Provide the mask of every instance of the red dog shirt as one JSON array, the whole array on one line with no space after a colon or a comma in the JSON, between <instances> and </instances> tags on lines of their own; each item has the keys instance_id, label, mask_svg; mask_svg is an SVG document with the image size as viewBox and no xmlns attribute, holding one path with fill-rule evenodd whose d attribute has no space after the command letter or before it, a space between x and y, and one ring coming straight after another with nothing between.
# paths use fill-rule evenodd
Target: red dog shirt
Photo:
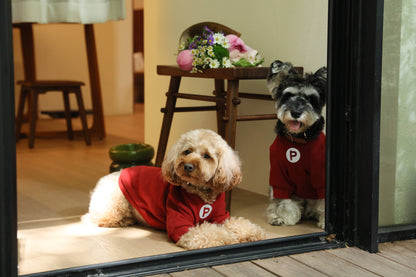
<instances>
[{"instance_id":1,"label":"red dog shirt","mask_svg":"<svg viewBox=\"0 0 416 277\"><path fill-rule=\"evenodd\" d=\"M282 136L277 136L270 148L270 175L269 182L273 189L273 198L288 199L293 195L303 198L314 199L321 199L325 197L325 135L322 133L314 140L304 144L300 143L292 142Z\"/></svg>"},{"instance_id":2,"label":"red dog shirt","mask_svg":"<svg viewBox=\"0 0 416 277\"><path fill-rule=\"evenodd\" d=\"M164 180L161 173L161 168L148 166L137 166L128 168L122 170L119 179L119 186L122 192L131 205L135 208L149 225L158 229L166 230L170 239L177 242L183 234L187 233L190 228L207 221L213 223L220 223L229 218L229 214L225 207L225 193L220 194L214 203L208 204L204 202L197 195L188 193L182 187L172 185Z\"/></svg>"}]
</instances>

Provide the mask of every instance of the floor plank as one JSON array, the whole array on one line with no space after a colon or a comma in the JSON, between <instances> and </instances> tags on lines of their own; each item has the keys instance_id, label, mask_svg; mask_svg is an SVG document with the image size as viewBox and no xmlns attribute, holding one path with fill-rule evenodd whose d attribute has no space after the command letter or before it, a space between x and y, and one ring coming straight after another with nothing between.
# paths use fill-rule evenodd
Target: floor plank
<instances>
[{"instance_id":1,"label":"floor plank","mask_svg":"<svg viewBox=\"0 0 416 277\"><path fill-rule=\"evenodd\" d=\"M403 241L396 241L395 244L399 245L408 249L414 252L416 252L416 240L407 240Z\"/></svg>"},{"instance_id":2,"label":"floor plank","mask_svg":"<svg viewBox=\"0 0 416 277\"><path fill-rule=\"evenodd\" d=\"M345 260L368 270L381 276L416 276L416 271L410 268L376 254L372 254L368 252L362 251L356 248L347 248L345 249L338 249L330 251L330 253L336 256Z\"/></svg>"},{"instance_id":3,"label":"floor plank","mask_svg":"<svg viewBox=\"0 0 416 277\"><path fill-rule=\"evenodd\" d=\"M263 268L280 276L285 277L316 277L327 276L322 273L306 265L301 263L294 259L290 257L285 256L276 258L260 260L253 261L253 263Z\"/></svg>"},{"instance_id":4,"label":"floor plank","mask_svg":"<svg viewBox=\"0 0 416 277\"><path fill-rule=\"evenodd\" d=\"M296 255L290 256L294 259L302 263L323 273L333 277L356 276L364 277L367 276L377 276L377 275L369 271L351 263L340 258L334 255L327 251L318 251L320 252L315 252Z\"/></svg>"},{"instance_id":5,"label":"floor plank","mask_svg":"<svg viewBox=\"0 0 416 277\"><path fill-rule=\"evenodd\" d=\"M211 267L222 274L226 276L235 277L246 277L244 276L251 277L255 276L262 277L272 277L277 276L264 269L261 268L250 262L243 262L241 263L223 265Z\"/></svg>"},{"instance_id":6,"label":"floor plank","mask_svg":"<svg viewBox=\"0 0 416 277\"><path fill-rule=\"evenodd\" d=\"M403 246L403 242L392 242L390 243L385 243L380 245L379 247L379 251L378 255L379 255L392 260L396 262L411 268L416 271L416 248L412 250L407 247Z\"/></svg>"}]
</instances>

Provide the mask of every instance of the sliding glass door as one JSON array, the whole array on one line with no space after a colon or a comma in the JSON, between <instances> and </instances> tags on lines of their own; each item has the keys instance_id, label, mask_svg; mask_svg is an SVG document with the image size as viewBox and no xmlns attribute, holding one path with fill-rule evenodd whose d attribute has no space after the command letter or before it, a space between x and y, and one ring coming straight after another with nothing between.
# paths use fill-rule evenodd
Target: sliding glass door
<instances>
[{"instance_id":1,"label":"sliding glass door","mask_svg":"<svg viewBox=\"0 0 416 277\"><path fill-rule=\"evenodd\" d=\"M416 109L416 22L414 16L416 12L416 0L403 0L401 1L385 1L384 15L383 58L381 101L380 164L380 187L379 220L380 226L395 226L412 224L416 223Z\"/></svg>"}]
</instances>

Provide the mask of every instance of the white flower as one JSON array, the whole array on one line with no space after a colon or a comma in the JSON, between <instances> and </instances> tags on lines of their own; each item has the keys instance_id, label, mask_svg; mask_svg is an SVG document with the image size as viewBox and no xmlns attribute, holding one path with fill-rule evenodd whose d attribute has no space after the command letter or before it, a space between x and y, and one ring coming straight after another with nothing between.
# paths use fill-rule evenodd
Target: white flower
<instances>
[{"instance_id":1,"label":"white flower","mask_svg":"<svg viewBox=\"0 0 416 277\"><path fill-rule=\"evenodd\" d=\"M221 44L224 48L228 49L230 46L230 45L227 39L225 37L224 40Z\"/></svg>"},{"instance_id":2,"label":"white flower","mask_svg":"<svg viewBox=\"0 0 416 277\"><path fill-rule=\"evenodd\" d=\"M216 59L212 59L209 65L211 69L212 68L218 68L220 65L219 61Z\"/></svg>"},{"instance_id":3,"label":"white flower","mask_svg":"<svg viewBox=\"0 0 416 277\"><path fill-rule=\"evenodd\" d=\"M230 59L229 59L225 57L223 57L222 64L223 67L228 68L232 66Z\"/></svg>"},{"instance_id":4,"label":"white flower","mask_svg":"<svg viewBox=\"0 0 416 277\"><path fill-rule=\"evenodd\" d=\"M215 45L216 44L222 45L226 39L225 40L225 36L221 33L214 33L213 37Z\"/></svg>"}]
</instances>

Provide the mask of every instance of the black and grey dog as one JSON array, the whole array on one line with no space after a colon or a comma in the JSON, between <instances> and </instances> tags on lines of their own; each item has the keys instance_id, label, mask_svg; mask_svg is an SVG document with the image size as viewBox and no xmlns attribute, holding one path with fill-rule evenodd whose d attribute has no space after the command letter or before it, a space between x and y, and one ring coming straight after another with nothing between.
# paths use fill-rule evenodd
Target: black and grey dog
<instances>
[{"instance_id":1,"label":"black and grey dog","mask_svg":"<svg viewBox=\"0 0 416 277\"><path fill-rule=\"evenodd\" d=\"M267 210L268 222L272 225L294 225L303 217L317 219L319 227L324 228L325 222L325 136L323 132L325 121L322 115L322 110L326 103L327 85L327 72L326 67L322 67L313 74L308 74L304 76L296 71L292 64L276 61L271 64L267 85L273 97L276 101L276 111L278 120L275 129L277 136L270 148L270 174L271 202Z\"/></svg>"}]
</instances>

